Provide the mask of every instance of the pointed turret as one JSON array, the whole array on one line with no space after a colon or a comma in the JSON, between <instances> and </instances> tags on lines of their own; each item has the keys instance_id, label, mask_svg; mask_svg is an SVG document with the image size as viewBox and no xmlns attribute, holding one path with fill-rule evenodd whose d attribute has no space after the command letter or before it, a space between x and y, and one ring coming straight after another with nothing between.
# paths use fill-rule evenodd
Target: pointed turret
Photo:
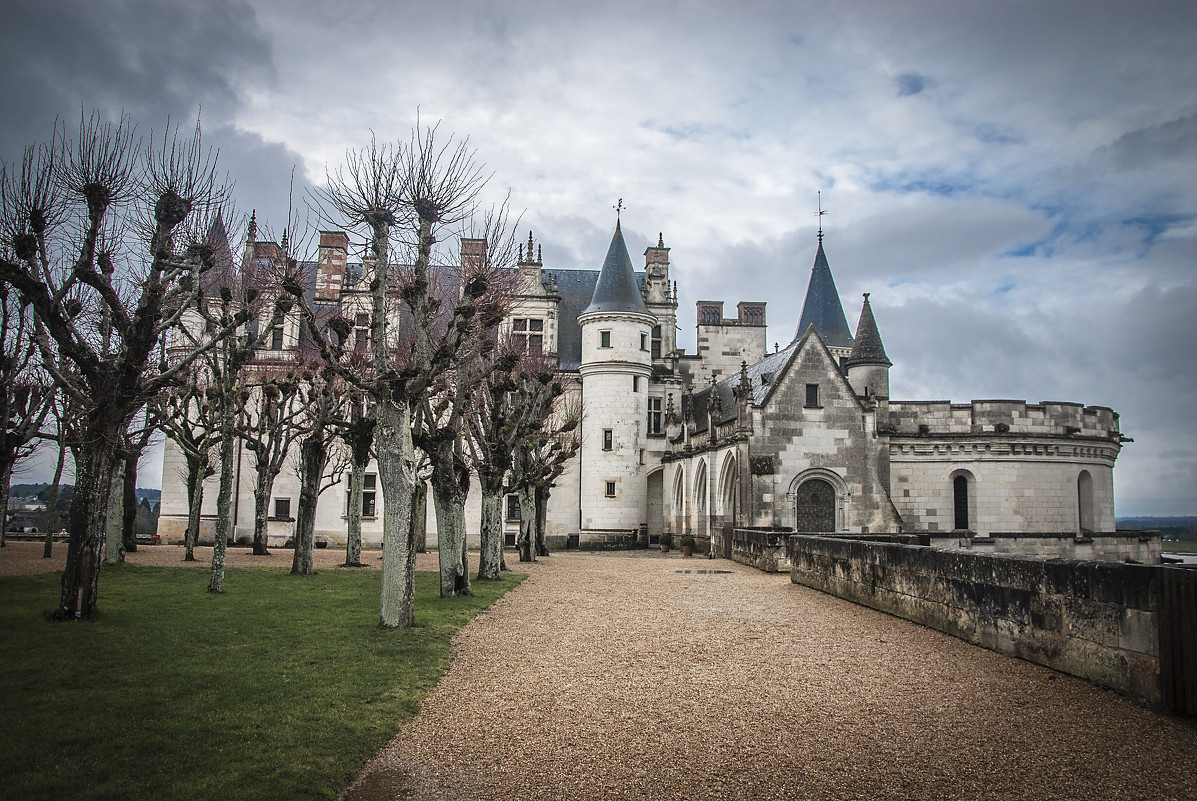
<instances>
[{"instance_id":1,"label":"pointed turret","mask_svg":"<svg viewBox=\"0 0 1197 801\"><path fill-rule=\"evenodd\" d=\"M858 395L865 397L873 396L885 398L889 397L888 370L892 365L886 354L869 301L869 293L864 293L864 299L852 350L845 362L849 382Z\"/></svg>"},{"instance_id":2,"label":"pointed turret","mask_svg":"<svg viewBox=\"0 0 1197 801\"><path fill-rule=\"evenodd\" d=\"M792 343L800 339L809 325L813 325L825 344L835 352L836 348L851 349L853 341L824 250L820 233L818 247L800 319Z\"/></svg>"},{"instance_id":3,"label":"pointed turret","mask_svg":"<svg viewBox=\"0 0 1197 801\"><path fill-rule=\"evenodd\" d=\"M869 293L863 293L864 300L851 353L845 363L849 367L860 365L882 365L888 367L893 365L887 356L874 317L869 300Z\"/></svg>"},{"instance_id":4,"label":"pointed turret","mask_svg":"<svg viewBox=\"0 0 1197 801\"><path fill-rule=\"evenodd\" d=\"M599 276L590 305L585 309L584 313L599 312L634 312L644 314L650 314L644 303L641 293L620 227L618 222Z\"/></svg>"}]
</instances>

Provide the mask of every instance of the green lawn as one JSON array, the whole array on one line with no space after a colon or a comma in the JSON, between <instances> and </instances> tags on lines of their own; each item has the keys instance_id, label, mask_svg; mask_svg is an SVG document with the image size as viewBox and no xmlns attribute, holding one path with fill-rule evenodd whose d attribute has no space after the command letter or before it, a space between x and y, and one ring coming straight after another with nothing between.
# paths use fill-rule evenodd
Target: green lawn
<instances>
[{"instance_id":1,"label":"green lawn","mask_svg":"<svg viewBox=\"0 0 1197 801\"><path fill-rule=\"evenodd\" d=\"M508 575L499 583L475 582L475 596L440 600L436 574L416 574L417 628L384 631L377 626L380 573L373 571L325 571L313 577L292 577L285 570L266 568L228 569L224 595L207 594L208 570L124 565L103 569L99 620L88 623L51 623L46 616L58 598L59 574L0 578L0 799L333 799L356 771L389 740L447 668L451 658L449 639L458 629L524 577Z\"/></svg>"}]
</instances>

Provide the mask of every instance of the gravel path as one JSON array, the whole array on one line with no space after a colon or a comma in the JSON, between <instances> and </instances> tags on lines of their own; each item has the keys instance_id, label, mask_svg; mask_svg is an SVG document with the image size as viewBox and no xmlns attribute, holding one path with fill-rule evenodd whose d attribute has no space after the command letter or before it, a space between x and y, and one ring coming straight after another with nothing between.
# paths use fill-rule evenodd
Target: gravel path
<instances>
[{"instance_id":1,"label":"gravel path","mask_svg":"<svg viewBox=\"0 0 1197 801\"><path fill-rule=\"evenodd\" d=\"M410 721L343 795L345 801L412 799L1161 799L1197 798L1197 723L1150 713L1084 681L975 647L956 639L729 562L644 554L636 556L559 553L530 567L528 580L458 634L453 668ZM733 571L725 574L678 573L712 568Z\"/></svg>"}]
</instances>

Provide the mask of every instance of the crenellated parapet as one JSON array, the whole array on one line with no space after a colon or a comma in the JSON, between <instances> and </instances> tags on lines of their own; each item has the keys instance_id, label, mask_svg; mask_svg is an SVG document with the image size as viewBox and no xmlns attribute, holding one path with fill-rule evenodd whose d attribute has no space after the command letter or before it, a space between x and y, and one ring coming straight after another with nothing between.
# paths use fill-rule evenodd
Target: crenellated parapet
<instances>
[{"instance_id":1,"label":"crenellated parapet","mask_svg":"<svg viewBox=\"0 0 1197 801\"><path fill-rule=\"evenodd\" d=\"M1125 440L1120 434L1118 413L1106 407L1064 402L1044 402L1032 404L1019 400L975 400L968 404L953 404L947 401L891 401L888 405L888 434L899 437L951 437L989 435L1100 439L1118 443Z\"/></svg>"}]
</instances>

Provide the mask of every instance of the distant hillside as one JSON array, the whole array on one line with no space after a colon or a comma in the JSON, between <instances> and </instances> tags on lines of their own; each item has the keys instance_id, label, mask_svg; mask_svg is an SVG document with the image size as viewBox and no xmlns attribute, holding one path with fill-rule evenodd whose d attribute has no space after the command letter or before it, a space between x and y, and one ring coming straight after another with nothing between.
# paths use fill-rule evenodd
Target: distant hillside
<instances>
[{"instance_id":1,"label":"distant hillside","mask_svg":"<svg viewBox=\"0 0 1197 801\"><path fill-rule=\"evenodd\" d=\"M26 497L41 496L45 500L44 492L50 488L50 483L28 483L26 484L10 484L10 497ZM138 487L136 491L138 501L148 499L152 506L159 505L161 492L159 489ZM60 508L64 502L69 501L73 493L73 484L61 484L59 494L59 502Z\"/></svg>"},{"instance_id":2,"label":"distant hillside","mask_svg":"<svg viewBox=\"0 0 1197 801\"><path fill-rule=\"evenodd\" d=\"M1129 517L1116 519L1117 529L1138 530L1158 530L1165 539L1197 540L1197 517Z\"/></svg>"}]
</instances>

